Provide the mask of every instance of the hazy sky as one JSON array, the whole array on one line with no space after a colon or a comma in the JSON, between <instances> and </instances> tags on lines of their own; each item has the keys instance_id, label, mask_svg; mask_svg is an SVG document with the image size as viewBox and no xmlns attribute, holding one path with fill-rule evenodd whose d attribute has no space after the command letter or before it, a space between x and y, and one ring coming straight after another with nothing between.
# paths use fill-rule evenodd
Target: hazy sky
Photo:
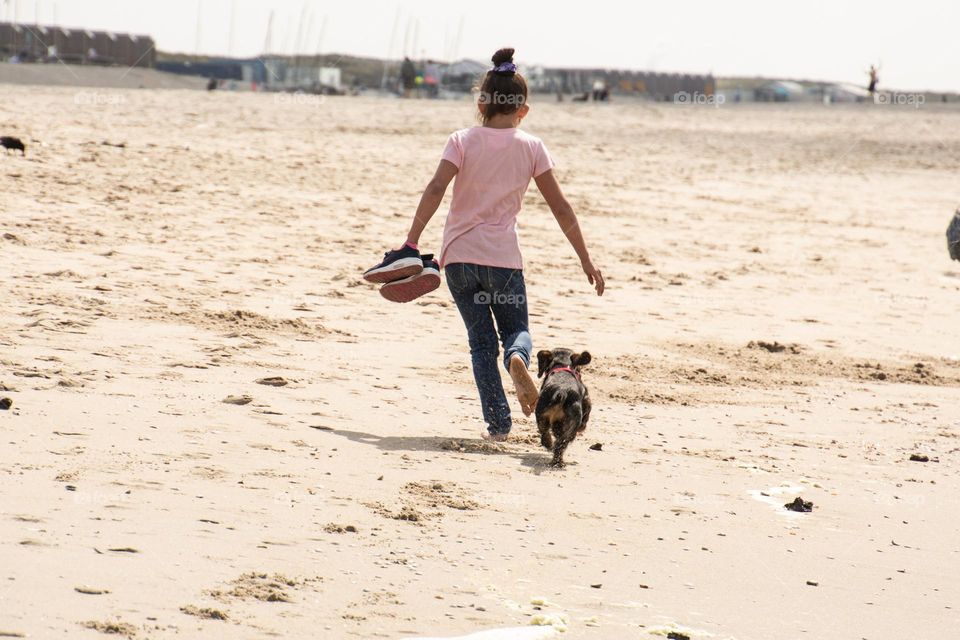
<instances>
[{"instance_id":1,"label":"hazy sky","mask_svg":"<svg viewBox=\"0 0 960 640\"><path fill-rule=\"evenodd\" d=\"M518 62L562 66L581 66L818 79L865 83L865 71L871 63L881 64L881 87L960 91L960 3L955 0L912 0L905 2L858 0L666 0L655 2L636 0L535 0L460 2L452 0L411 0L400 2L369 0L123 0L0 0L0 15L9 20L17 10L20 20L71 26L151 34L161 50L252 56L263 52L271 10L273 14L272 51L292 53L299 40L301 53L333 52L384 57L406 53L438 58L465 57L487 60L495 48L508 44L516 48ZM197 16L203 16L198 38ZM235 15L231 47L231 15Z\"/></svg>"}]
</instances>

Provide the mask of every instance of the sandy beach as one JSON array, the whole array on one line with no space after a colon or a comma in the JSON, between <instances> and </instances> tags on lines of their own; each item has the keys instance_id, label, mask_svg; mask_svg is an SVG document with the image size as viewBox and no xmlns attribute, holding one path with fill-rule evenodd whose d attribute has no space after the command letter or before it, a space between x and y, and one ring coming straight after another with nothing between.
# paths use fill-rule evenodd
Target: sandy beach
<instances>
[{"instance_id":1,"label":"sandy beach","mask_svg":"<svg viewBox=\"0 0 960 640\"><path fill-rule=\"evenodd\" d=\"M515 402L513 438L505 444L485 443L463 326L446 286L411 304L390 304L359 275L399 242L450 131L474 124L472 103L151 90L79 89L4 85L0 134L23 137L28 153L0 157L0 395L14 401L0 419L0 637L99 638L114 632L137 638L439 638L517 626L564 638L890 639L948 637L960 619L960 417L960 338L957 334L960 267L948 260L943 231L958 202L960 109L726 104L718 108L617 101L607 105L560 104L535 96L525 128L545 140L608 286L597 298L534 185L520 217L535 348L570 347L594 354L583 375L595 404L589 430L566 451L567 468L556 471ZM421 243L438 250L444 207ZM782 506L799 496L815 505L811 513L793 513Z\"/></svg>"}]
</instances>

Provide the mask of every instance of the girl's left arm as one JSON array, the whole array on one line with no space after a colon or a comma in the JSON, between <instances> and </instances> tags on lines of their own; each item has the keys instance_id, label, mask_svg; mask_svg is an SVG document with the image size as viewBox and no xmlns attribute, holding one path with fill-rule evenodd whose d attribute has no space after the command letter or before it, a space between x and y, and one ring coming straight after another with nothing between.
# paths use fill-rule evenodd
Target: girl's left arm
<instances>
[{"instance_id":1,"label":"girl's left arm","mask_svg":"<svg viewBox=\"0 0 960 640\"><path fill-rule=\"evenodd\" d=\"M407 242L414 245L418 244L421 234L441 203L450 182L458 172L458 167L448 160L441 160L435 174L425 188L407 236Z\"/></svg>"}]
</instances>

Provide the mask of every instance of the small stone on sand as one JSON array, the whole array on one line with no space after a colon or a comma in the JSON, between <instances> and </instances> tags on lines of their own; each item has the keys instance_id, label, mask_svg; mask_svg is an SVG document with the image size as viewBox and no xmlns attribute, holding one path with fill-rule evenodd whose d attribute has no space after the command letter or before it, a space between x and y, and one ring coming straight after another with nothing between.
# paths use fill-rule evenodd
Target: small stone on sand
<instances>
[{"instance_id":1,"label":"small stone on sand","mask_svg":"<svg viewBox=\"0 0 960 640\"><path fill-rule=\"evenodd\" d=\"M278 387L286 386L290 382L283 377L277 376L269 377L263 378L256 380L256 383L262 385Z\"/></svg>"}]
</instances>

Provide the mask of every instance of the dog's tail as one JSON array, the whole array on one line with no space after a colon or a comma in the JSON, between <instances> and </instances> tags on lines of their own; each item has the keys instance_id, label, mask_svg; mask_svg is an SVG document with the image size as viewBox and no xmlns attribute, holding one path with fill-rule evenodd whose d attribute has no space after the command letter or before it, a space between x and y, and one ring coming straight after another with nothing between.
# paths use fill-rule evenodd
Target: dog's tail
<instances>
[{"instance_id":1,"label":"dog's tail","mask_svg":"<svg viewBox=\"0 0 960 640\"><path fill-rule=\"evenodd\" d=\"M568 422L574 427L574 433L582 421L582 397L573 391L569 392L564 400L564 409L565 407Z\"/></svg>"}]
</instances>

